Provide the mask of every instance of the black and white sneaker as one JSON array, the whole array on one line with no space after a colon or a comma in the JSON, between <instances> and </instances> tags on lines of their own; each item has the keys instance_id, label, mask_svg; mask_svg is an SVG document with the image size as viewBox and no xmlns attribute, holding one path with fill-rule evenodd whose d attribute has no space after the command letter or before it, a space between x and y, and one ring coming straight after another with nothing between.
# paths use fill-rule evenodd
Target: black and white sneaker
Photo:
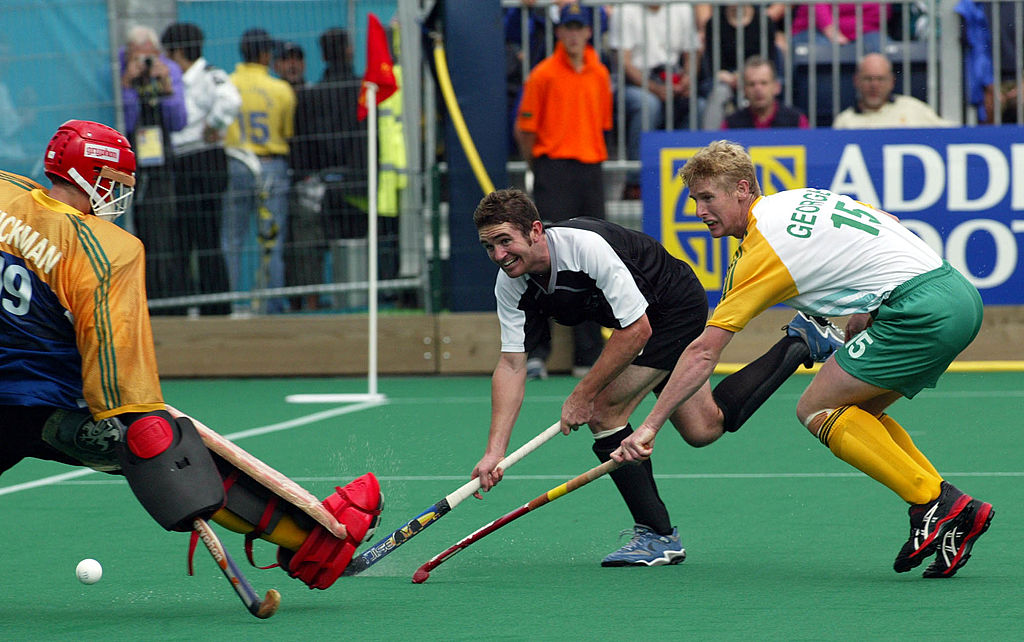
<instances>
[{"instance_id":1,"label":"black and white sneaker","mask_svg":"<svg viewBox=\"0 0 1024 642\"><path fill-rule=\"evenodd\" d=\"M941 485L940 497L926 504L912 505L908 510L910 521L910 536L898 554L894 562L894 570L899 573L908 571L918 566L935 552L936 548L946 535L958 525L958 518L971 501L971 497L961 492L953 485L943 481Z\"/></svg>"},{"instance_id":2,"label":"black and white sneaker","mask_svg":"<svg viewBox=\"0 0 1024 642\"><path fill-rule=\"evenodd\" d=\"M990 503L971 498L968 504L960 513L953 528L947 531L936 546L936 557L923 573L924 578L951 578L968 560L975 541L987 530L994 515L994 509Z\"/></svg>"}]
</instances>

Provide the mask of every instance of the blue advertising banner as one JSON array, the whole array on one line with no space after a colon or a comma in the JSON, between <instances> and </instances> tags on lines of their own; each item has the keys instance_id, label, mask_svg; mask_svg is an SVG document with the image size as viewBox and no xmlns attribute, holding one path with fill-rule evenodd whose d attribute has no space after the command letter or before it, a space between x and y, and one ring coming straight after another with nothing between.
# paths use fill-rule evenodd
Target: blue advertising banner
<instances>
[{"instance_id":1,"label":"blue advertising banner","mask_svg":"<svg viewBox=\"0 0 1024 642\"><path fill-rule=\"evenodd\" d=\"M708 291L712 305L717 304L726 269L739 240L731 237L714 240L695 214L694 205L677 172L696 151L713 140L726 138L744 145L751 154L763 194L806 187L827 188L892 213L975 284L987 305L1024 305L1024 265L1021 252L1024 235L1024 128L1013 126L946 129L851 130L801 129L648 132L643 135L641 152L644 232L660 240L672 254L689 262Z\"/></svg>"}]
</instances>

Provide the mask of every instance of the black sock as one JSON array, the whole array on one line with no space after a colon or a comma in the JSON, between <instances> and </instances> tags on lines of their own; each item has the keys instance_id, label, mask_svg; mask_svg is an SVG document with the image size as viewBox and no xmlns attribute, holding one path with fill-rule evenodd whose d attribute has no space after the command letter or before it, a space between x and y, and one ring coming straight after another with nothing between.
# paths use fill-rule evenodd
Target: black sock
<instances>
[{"instance_id":1,"label":"black sock","mask_svg":"<svg viewBox=\"0 0 1024 642\"><path fill-rule=\"evenodd\" d=\"M653 469L650 459L637 464L627 464L611 472L610 475L631 513L635 523L645 525L660 535L669 535L673 530L668 512L658 493L653 474ZM624 428L611 435L595 440L592 449L602 463L610 460L610 454L620 445L621 441L634 432L628 423Z\"/></svg>"},{"instance_id":2,"label":"black sock","mask_svg":"<svg viewBox=\"0 0 1024 642\"><path fill-rule=\"evenodd\" d=\"M724 414L724 430L734 433L782 384L797 368L809 358L809 350L803 340L798 337L785 336L766 353L740 370L722 380L713 390L713 398Z\"/></svg>"}]
</instances>

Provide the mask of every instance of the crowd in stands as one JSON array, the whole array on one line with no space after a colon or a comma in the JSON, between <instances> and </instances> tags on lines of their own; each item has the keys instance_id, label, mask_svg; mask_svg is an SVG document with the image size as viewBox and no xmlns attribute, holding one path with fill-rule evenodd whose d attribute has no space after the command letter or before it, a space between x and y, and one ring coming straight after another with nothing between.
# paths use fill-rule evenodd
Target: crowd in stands
<instances>
[{"instance_id":1,"label":"crowd in stands","mask_svg":"<svg viewBox=\"0 0 1024 642\"><path fill-rule=\"evenodd\" d=\"M325 283L332 263L343 261L336 240L366 237L366 126L356 120L360 81L352 69L353 48L346 29L325 29L318 42L325 69L318 82L306 81L306 52L296 43L277 39L259 26L244 31L237 46L241 60L232 71L219 69L203 58L204 33L193 23L173 23L160 34L145 25L132 27L120 52L122 97L126 129L138 157L138 186L131 224L147 249L147 289L150 300ZM281 297L154 309L155 314L246 314L318 309L323 302L318 294L289 298ZM397 222L394 216L382 217L379 228L383 243L380 277L393 278L397 272Z\"/></svg>"},{"instance_id":2,"label":"crowd in stands","mask_svg":"<svg viewBox=\"0 0 1024 642\"><path fill-rule=\"evenodd\" d=\"M639 160L641 132L656 129L937 127L953 125L920 99L899 93L900 76L912 73L903 62L879 53L880 43L921 36L921 31L905 34L907 4L780 4L623 3L601 6L561 0L542 3L523 0L521 6L504 9L507 64L509 157L526 160L535 176L536 201L546 220L584 213L601 218L604 211L576 197L563 177L566 163L592 187L578 196L603 195L601 164L610 157ZM325 71L320 79L306 79L307 51L256 26L243 32L237 46L241 60L232 71L215 68L203 56L203 32L197 24L173 23L160 34L145 26L131 28L120 52L123 118L139 159L139 185L131 224L147 247L147 285L151 299L325 283L337 274L347 240L366 238L366 129L355 117L360 82L354 71L352 41L346 29L326 28L317 41ZM1015 122L1019 111L1021 54L1015 47L1014 3L985 3L984 18L998 20L1003 35L995 73L977 100L984 122ZM326 304L318 294L202 304L194 308L157 308L157 312L214 314L314 310ZM817 45L822 52L844 51L840 86L833 92L831 66L808 77L807 68L795 69L795 52ZM551 107L581 73L593 73L610 91L581 93L576 98L602 101L586 113ZM377 220L382 242L381 279L397 276L397 217L387 215ZM580 35L558 28L568 15L592 44L566 58L566 47ZM634 199L641 195L637 174L627 175L621 198ZM534 73L546 67L546 86ZM565 130L560 140L550 138L554 129ZM523 103L536 114L524 119ZM913 93L925 89L915 78Z\"/></svg>"},{"instance_id":3,"label":"crowd in stands","mask_svg":"<svg viewBox=\"0 0 1024 642\"><path fill-rule=\"evenodd\" d=\"M654 129L717 129L747 127L937 127L952 125L919 98L898 93L900 76L912 73L897 56L891 60L879 52L883 43L925 37L928 21L913 4L863 3L754 4L628 3L601 6L586 4L580 9L595 16L592 43L613 79L613 129L623 127L624 133L609 132L609 141L624 140L622 149L611 149L611 155L630 160L639 159L640 132ZM557 25L560 11L574 2L562 0L540 6L532 0L523 0L523 8L505 8L506 49L508 53L510 125L514 124L523 85L523 60L528 58L530 69L544 58L545 20ZM985 3L989 17L995 5L1010 5L1002 9L1002 85L994 82L986 87L990 116L996 99L1003 107L1003 122L1014 122L1021 63L1015 46L1012 3ZM799 65L792 52L818 47L817 71L808 87L808 67L791 68L793 105L782 103L786 65ZM832 52L840 51L840 86L832 88ZM638 198L639 188L635 175L627 177L623 198ZM912 75L912 92L922 97L926 89L922 78ZM620 98L614 81L619 73L626 79ZM838 96L838 108L833 107L833 92ZM529 42L522 44L522 33L529 34ZM812 109L815 115L813 123L807 118Z\"/></svg>"}]
</instances>

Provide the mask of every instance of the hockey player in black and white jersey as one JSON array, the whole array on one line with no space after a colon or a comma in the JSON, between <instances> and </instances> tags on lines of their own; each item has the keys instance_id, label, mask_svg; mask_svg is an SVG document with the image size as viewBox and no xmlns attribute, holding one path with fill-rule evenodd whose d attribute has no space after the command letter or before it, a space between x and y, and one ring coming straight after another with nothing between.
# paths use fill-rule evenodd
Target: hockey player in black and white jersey
<instances>
[{"instance_id":1,"label":"hockey player in black and white jersey","mask_svg":"<svg viewBox=\"0 0 1024 642\"><path fill-rule=\"evenodd\" d=\"M505 454L525 395L527 353L535 344L548 319L570 326L590 319L612 331L594 367L578 383L561 408L561 429L565 435L587 423L594 436L593 451L604 462L632 430L628 417L650 391L658 394L686 346L702 333L709 314L705 290L687 263L671 256L658 241L642 233L598 219L574 218L545 228L532 201L519 189L493 191L481 201L473 215L481 244L499 268L495 288L501 331L501 352L492 377L492 406L489 439L485 453L472 472L485 492L501 480L502 470L494 468ZM735 431L800 364L812 365L812 353L802 337L786 335L758 360L720 382L713 392L708 383L672 415L671 421L688 444L699 448L715 441L726 431ZM656 488L651 461L633 464L610 473L634 520L632 540L602 560L602 566L651 566L683 562L686 551Z\"/></svg>"}]
</instances>

